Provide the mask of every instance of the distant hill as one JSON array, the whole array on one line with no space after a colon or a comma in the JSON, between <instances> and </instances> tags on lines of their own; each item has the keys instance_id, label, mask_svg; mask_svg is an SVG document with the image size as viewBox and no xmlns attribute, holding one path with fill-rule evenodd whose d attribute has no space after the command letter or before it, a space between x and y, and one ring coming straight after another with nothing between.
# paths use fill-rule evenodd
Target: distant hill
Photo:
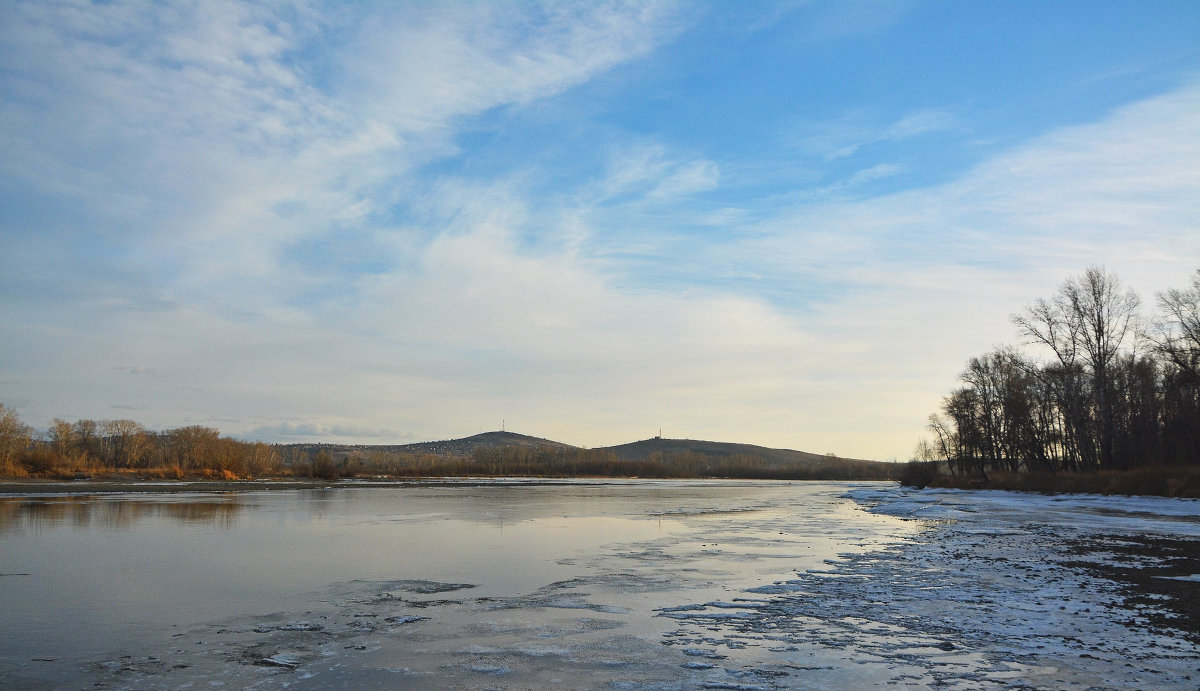
<instances>
[{"instance_id":1,"label":"distant hill","mask_svg":"<svg viewBox=\"0 0 1200 691\"><path fill-rule=\"evenodd\" d=\"M364 457L372 451L391 453L440 456L445 457L469 457L479 448L506 448L510 447L559 449L568 450L578 448L560 442L504 431L492 431L458 439L415 443L398 445L356 444L285 444L281 447L300 449L310 454L323 450L331 453L336 457Z\"/></svg>"},{"instance_id":2,"label":"distant hill","mask_svg":"<svg viewBox=\"0 0 1200 691\"><path fill-rule=\"evenodd\" d=\"M576 450L581 448L557 441L505 431L492 431L458 439L395 445L343 444L290 444L281 446L301 449L311 454L323 449L337 457L353 457L364 458L374 451L390 453L452 457L471 457L477 449L518 448L537 449ZM827 455L789 449L772 448L748 444L686 439L673 439L658 437L594 450L611 452L620 460L638 462L647 460L659 454L667 459L687 452L719 459L741 456L761 459L771 466L802 464L827 464L834 459ZM836 462L874 464L879 462L837 458Z\"/></svg>"},{"instance_id":3,"label":"distant hill","mask_svg":"<svg viewBox=\"0 0 1200 691\"><path fill-rule=\"evenodd\" d=\"M620 460L643 461L658 453L668 457L684 453L694 453L719 458L742 456L760 458L772 465L799 463L824 462L830 458L826 455L788 449L778 449L746 444L684 439L671 439L658 437L599 449L613 452Z\"/></svg>"},{"instance_id":4,"label":"distant hill","mask_svg":"<svg viewBox=\"0 0 1200 691\"><path fill-rule=\"evenodd\" d=\"M727 477L824 480L864 480L891 479L897 464L837 457L787 449L778 449L746 444L698 440L654 438L631 443L588 450L547 439L498 430L459 439L398 445L338 444L298 444L280 445L286 464L317 463L322 454L334 464L329 469L335 476L339 468L377 469L404 476L444 473L448 476L465 475L480 472L479 462L487 462L490 474L505 475L511 474L560 476L562 472L601 476L627 476L648 473L655 477ZM538 454L525 452L545 450L566 453Z\"/></svg>"},{"instance_id":5,"label":"distant hill","mask_svg":"<svg viewBox=\"0 0 1200 691\"><path fill-rule=\"evenodd\" d=\"M559 449L568 450L578 448L561 442L504 431L492 431L483 433L460 439L417 443L396 446L374 447L383 450L408 453L453 456L470 456L478 448L503 448L510 447Z\"/></svg>"}]
</instances>

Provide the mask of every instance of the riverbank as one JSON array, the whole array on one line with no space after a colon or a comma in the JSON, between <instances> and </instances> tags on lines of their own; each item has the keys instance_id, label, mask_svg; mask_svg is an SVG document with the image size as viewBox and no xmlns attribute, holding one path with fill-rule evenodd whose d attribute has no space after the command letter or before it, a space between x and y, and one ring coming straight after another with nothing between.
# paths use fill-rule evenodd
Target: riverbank
<instances>
[{"instance_id":1,"label":"riverbank","mask_svg":"<svg viewBox=\"0 0 1200 691\"><path fill-rule=\"evenodd\" d=\"M927 478L923 484L930 487L953 489L985 489L1043 493L1048 494L1083 494L1141 496L1156 496L1172 498L1200 498L1200 467L1151 467L1126 471L1104 471L1092 473L1043 473L1039 472L1013 473L989 472L986 476L974 475L952 475L942 472Z\"/></svg>"},{"instance_id":2,"label":"riverbank","mask_svg":"<svg viewBox=\"0 0 1200 691\"><path fill-rule=\"evenodd\" d=\"M521 475L477 476L432 474L427 476L327 479L287 476L250 479L240 479L135 477L127 474L103 474L81 479L59 480L40 478L16 478L0 479L0 495L50 494L143 493L210 493L288 489L322 489L326 487L403 485L424 482L495 482L500 478L548 483L584 479L629 479L634 476L605 475L565 476ZM1200 467L1168 468L1153 467L1128 471L1108 471L1093 473L988 473L986 477L978 475L950 475L943 470L915 475L901 475L901 483L911 486L949 489L1014 491L1047 494L1080 494L1200 498Z\"/></svg>"},{"instance_id":3,"label":"riverbank","mask_svg":"<svg viewBox=\"0 0 1200 691\"><path fill-rule=\"evenodd\" d=\"M645 478L625 476L548 477L537 476L436 476L405 478L361 478L334 480L299 478L284 478L239 480L161 480L99 479L55 481L51 480L0 480L0 497L11 496L116 494L162 494L246 492L280 490L325 490L355 488L403 487L417 485L485 486L514 485L530 486L603 484L621 482L634 482ZM701 483L709 480L704 478L676 478L680 481ZM776 480L767 480L763 482L784 482ZM745 482L759 482L756 478Z\"/></svg>"}]
</instances>

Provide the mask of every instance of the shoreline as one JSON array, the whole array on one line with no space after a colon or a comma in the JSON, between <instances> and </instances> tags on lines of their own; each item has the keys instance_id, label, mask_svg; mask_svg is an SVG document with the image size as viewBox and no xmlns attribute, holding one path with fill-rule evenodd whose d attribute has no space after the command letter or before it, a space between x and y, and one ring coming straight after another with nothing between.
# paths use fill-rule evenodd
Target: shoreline
<instances>
[{"instance_id":1,"label":"shoreline","mask_svg":"<svg viewBox=\"0 0 1200 691\"><path fill-rule=\"evenodd\" d=\"M327 481L310 479L196 480L68 480L64 481L42 480L0 480L0 498L48 495L223 493L255 491L342 489L380 487L405 487L424 484L452 484L456 486L490 485L504 483L527 486L541 486L561 484L600 484L612 481L681 481L755 482L776 483L839 482L820 480L815 481L742 478L664 478L620 476L540 477L536 476L433 476L410 478L355 479ZM848 480L843 482L892 482L872 480Z\"/></svg>"},{"instance_id":2,"label":"shoreline","mask_svg":"<svg viewBox=\"0 0 1200 691\"><path fill-rule=\"evenodd\" d=\"M1043 494L1089 494L1109 496L1154 496L1172 498L1200 498L1200 466L1158 467L1129 470L1088 473L1055 473L1033 472L1011 473L991 472L986 477L938 474L926 484L930 488L1012 491Z\"/></svg>"},{"instance_id":3,"label":"shoreline","mask_svg":"<svg viewBox=\"0 0 1200 691\"><path fill-rule=\"evenodd\" d=\"M69 480L22 478L0 479L0 498L41 495L220 493L261 491L369 487L400 487L421 484L450 483L460 485L512 482L541 485L622 480L698 480L793 482L864 482L864 480L822 480L726 477L662 478L630 476L446 475L432 475L417 477L340 478L332 480L284 477L232 480L203 478L183 479L104 477ZM939 475L923 485L931 489L987 490L1014 492L1035 495L1074 494L1104 496L1134 496L1180 498L1200 498L1200 472L1190 468L1181 473L1106 473L1091 475L1004 474L994 473L987 478ZM894 480L865 480L869 482L898 482Z\"/></svg>"}]
</instances>

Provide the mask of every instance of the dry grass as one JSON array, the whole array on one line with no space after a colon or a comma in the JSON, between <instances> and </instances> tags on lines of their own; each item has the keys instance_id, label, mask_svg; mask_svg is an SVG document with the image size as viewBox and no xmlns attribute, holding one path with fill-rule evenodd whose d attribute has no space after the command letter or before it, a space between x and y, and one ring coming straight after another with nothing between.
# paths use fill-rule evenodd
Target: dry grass
<instances>
[{"instance_id":1,"label":"dry grass","mask_svg":"<svg viewBox=\"0 0 1200 691\"><path fill-rule=\"evenodd\" d=\"M1111 495L1131 495L1200 498L1200 466L1167 467L1158 466L1126 471L1104 471L1093 473L1009 473L991 472L986 477L938 475L929 486L966 489L993 489L1049 493L1081 493Z\"/></svg>"}]
</instances>

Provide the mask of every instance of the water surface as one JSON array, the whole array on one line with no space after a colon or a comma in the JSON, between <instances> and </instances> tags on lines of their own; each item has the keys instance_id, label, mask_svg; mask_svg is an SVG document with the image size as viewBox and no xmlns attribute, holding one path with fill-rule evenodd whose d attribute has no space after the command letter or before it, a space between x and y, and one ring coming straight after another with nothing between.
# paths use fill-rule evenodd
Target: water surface
<instances>
[{"instance_id":1,"label":"water surface","mask_svg":"<svg viewBox=\"0 0 1200 691\"><path fill-rule=\"evenodd\" d=\"M378 678L379 683L433 688L483 675L514 683L537 683L543 674L573 665L592 682L664 678L683 663L661 642L674 623L660 615L663 608L735 597L749 588L774 583L849 552L891 542L919 528L896 518L867 514L842 496L846 484L633 480L590 482L466 482L218 494L129 494L0 498L0 673L12 680L72 683L107 674L128 685L172 686L192 679L220 683L358 683ZM496 662L493 648L526 658L549 643L570 647L575 664L545 656L540 666ZM193 653L184 644L213 653L165 667L164 659ZM579 660L607 644L604 660ZM642 660L641 672L620 660ZM647 665L645 656L671 658Z\"/></svg>"},{"instance_id":2,"label":"water surface","mask_svg":"<svg viewBox=\"0 0 1200 691\"><path fill-rule=\"evenodd\" d=\"M1200 595L1200 501L905 489L890 483L506 480L449 482L210 494L0 496L0 688L94 688L681 689L976 688L992 685L1059 689L1194 688L1200 675L1200 633L1188 616Z\"/></svg>"}]
</instances>

